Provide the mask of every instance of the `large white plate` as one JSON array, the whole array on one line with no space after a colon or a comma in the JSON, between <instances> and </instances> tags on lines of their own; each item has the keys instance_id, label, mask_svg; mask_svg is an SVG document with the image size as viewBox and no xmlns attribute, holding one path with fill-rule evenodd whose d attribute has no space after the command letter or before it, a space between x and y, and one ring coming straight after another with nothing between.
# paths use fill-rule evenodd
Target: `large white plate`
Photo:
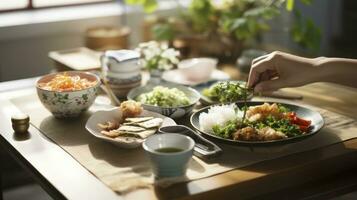
<instances>
[{"instance_id":1,"label":"large white plate","mask_svg":"<svg viewBox=\"0 0 357 200\"><path fill-rule=\"evenodd\" d=\"M117 121L121 119L122 115L122 114L119 108L112 108L114 109L99 111L95 112L87 121L85 128L94 136L98 138L112 143L120 147L125 148L135 148L141 145L141 143L145 140L143 139L127 137L122 137L112 138L105 136L99 132L101 132L101 129L96 125L99 123L104 123L108 121ZM172 119L164 116L160 114L144 110L140 116L151 116L164 119L162 124L161 127L168 126L176 125L175 121Z\"/></svg>"},{"instance_id":2,"label":"large white plate","mask_svg":"<svg viewBox=\"0 0 357 200\"><path fill-rule=\"evenodd\" d=\"M230 76L226 73L220 70L215 69L212 73L210 78L207 80L190 80L182 73L177 69L173 70L165 71L162 76L162 79L166 81L189 86L194 86L200 84L205 83L209 81L216 80L226 80L230 79Z\"/></svg>"}]
</instances>

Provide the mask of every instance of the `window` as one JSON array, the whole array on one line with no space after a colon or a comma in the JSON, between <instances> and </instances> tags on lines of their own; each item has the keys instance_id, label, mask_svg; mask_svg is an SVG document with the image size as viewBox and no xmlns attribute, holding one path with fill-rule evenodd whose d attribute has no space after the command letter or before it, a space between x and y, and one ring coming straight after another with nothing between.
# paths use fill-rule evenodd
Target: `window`
<instances>
[{"instance_id":1,"label":"window","mask_svg":"<svg viewBox=\"0 0 357 200\"><path fill-rule=\"evenodd\" d=\"M0 12L8 11L19 10L33 9L50 7L61 6L72 5L85 4L92 3L105 2L114 1L112 0L0 0Z\"/></svg>"},{"instance_id":2,"label":"window","mask_svg":"<svg viewBox=\"0 0 357 200\"><path fill-rule=\"evenodd\" d=\"M70 5L77 4L90 3L101 2L110 1L112 0L55 0L57 1L49 0L32 0L33 2L33 6L36 7L48 7L53 6Z\"/></svg>"},{"instance_id":3,"label":"window","mask_svg":"<svg viewBox=\"0 0 357 200\"><path fill-rule=\"evenodd\" d=\"M27 8L29 3L29 0L1 0L0 3L0 11L8 10L21 9Z\"/></svg>"}]
</instances>

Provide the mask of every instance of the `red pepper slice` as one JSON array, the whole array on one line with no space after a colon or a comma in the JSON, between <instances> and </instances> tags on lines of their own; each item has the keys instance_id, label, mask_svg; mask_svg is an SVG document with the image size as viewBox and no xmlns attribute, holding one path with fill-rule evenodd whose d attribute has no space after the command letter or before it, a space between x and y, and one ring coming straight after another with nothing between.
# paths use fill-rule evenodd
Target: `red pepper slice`
<instances>
[{"instance_id":1,"label":"red pepper slice","mask_svg":"<svg viewBox=\"0 0 357 200\"><path fill-rule=\"evenodd\" d=\"M297 121L294 122L299 125L306 126L310 126L311 125L311 121L309 120L305 120L301 118L297 117L296 116L296 120L295 118L293 119Z\"/></svg>"},{"instance_id":2,"label":"red pepper slice","mask_svg":"<svg viewBox=\"0 0 357 200\"><path fill-rule=\"evenodd\" d=\"M309 128L309 126L305 126L301 125L299 127L302 132L307 132Z\"/></svg>"},{"instance_id":3,"label":"red pepper slice","mask_svg":"<svg viewBox=\"0 0 357 200\"><path fill-rule=\"evenodd\" d=\"M293 124L298 124L296 123L297 121L297 117L295 116L291 117L290 118L290 122Z\"/></svg>"},{"instance_id":4,"label":"red pepper slice","mask_svg":"<svg viewBox=\"0 0 357 200\"><path fill-rule=\"evenodd\" d=\"M289 112L288 115L289 118L292 118L296 116L296 113L294 112Z\"/></svg>"}]
</instances>

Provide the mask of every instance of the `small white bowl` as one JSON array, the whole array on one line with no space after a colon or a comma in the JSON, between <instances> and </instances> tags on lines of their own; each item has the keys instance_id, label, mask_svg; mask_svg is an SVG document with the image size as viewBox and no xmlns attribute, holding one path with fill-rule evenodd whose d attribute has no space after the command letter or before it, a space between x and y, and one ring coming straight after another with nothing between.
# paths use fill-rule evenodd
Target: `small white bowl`
<instances>
[{"instance_id":1,"label":"small white bowl","mask_svg":"<svg viewBox=\"0 0 357 200\"><path fill-rule=\"evenodd\" d=\"M114 50L110 51L106 51L101 58L101 60L102 68L106 71L111 71L117 73L136 72L140 72L140 67L138 64L138 60L140 56L141 55L137 52L132 50Z\"/></svg>"},{"instance_id":2,"label":"small white bowl","mask_svg":"<svg viewBox=\"0 0 357 200\"><path fill-rule=\"evenodd\" d=\"M178 64L178 68L182 74L186 76L188 79L198 81L204 80L208 80L210 77L212 73L216 68L218 61L217 59L211 58L191 58L193 59L188 59L184 60L179 63Z\"/></svg>"},{"instance_id":3,"label":"small white bowl","mask_svg":"<svg viewBox=\"0 0 357 200\"><path fill-rule=\"evenodd\" d=\"M107 77L114 79L120 79L118 80L126 79L130 79L134 77L136 77L140 75L140 71L126 72L119 73L110 71L107 71L106 74Z\"/></svg>"},{"instance_id":4,"label":"small white bowl","mask_svg":"<svg viewBox=\"0 0 357 200\"><path fill-rule=\"evenodd\" d=\"M192 156L195 143L193 139L187 136L179 134L171 133L161 134L153 135L147 138L143 143L143 147L149 156L151 161L152 165L153 172L156 177L168 177L185 176L186 172L189 162ZM161 148L175 148L182 149L182 151L171 153L158 152L157 149Z\"/></svg>"}]
</instances>

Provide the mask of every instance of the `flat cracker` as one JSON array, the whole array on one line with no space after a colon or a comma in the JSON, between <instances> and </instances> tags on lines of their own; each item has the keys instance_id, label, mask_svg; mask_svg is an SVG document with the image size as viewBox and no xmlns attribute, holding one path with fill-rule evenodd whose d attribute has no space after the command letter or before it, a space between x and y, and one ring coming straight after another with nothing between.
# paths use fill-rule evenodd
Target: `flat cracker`
<instances>
[{"instance_id":1,"label":"flat cracker","mask_svg":"<svg viewBox=\"0 0 357 200\"><path fill-rule=\"evenodd\" d=\"M106 136L111 138L115 138L119 136L120 134L120 132L116 130L112 130L108 131L103 130L102 132L101 130L101 134L102 134Z\"/></svg>"},{"instance_id":2,"label":"flat cracker","mask_svg":"<svg viewBox=\"0 0 357 200\"><path fill-rule=\"evenodd\" d=\"M137 126L133 126L125 125L124 126L120 126L119 129L116 129L120 132L124 132L122 131L126 132L124 131L129 132L134 132L145 131L146 129L142 127Z\"/></svg>"},{"instance_id":3,"label":"flat cracker","mask_svg":"<svg viewBox=\"0 0 357 200\"><path fill-rule=\"evenodd\" d=\"M118 132L120 133L119 137L131 137L144 139L156 133L157 129L147 129L147 130L136 132L120 131Z\"/></svg>"},{"instance_id":4,"label":"flat cracker","mask_svg":"<svg viewBox=\"0 0 357 200\"><path fill-rule=\"evenodd\" d=\"M159 127L163 122L163 119L161 118L155 118L144 122L138 123L136 124L139 125L141 127L146 128L146 129Z\"/></svg>"},{"instance_id":5,"label":"flat cracker","mask_svg":"<svg viewBox=\"0 0 357 200\"><path fill-rule=\"evenodd\" d=\"M126 122L130 122L137 123L147 121L155 118L153 117L149 116L151 117L142 117L128 118L125 119Z\"/></svg>"}]
</instances>

